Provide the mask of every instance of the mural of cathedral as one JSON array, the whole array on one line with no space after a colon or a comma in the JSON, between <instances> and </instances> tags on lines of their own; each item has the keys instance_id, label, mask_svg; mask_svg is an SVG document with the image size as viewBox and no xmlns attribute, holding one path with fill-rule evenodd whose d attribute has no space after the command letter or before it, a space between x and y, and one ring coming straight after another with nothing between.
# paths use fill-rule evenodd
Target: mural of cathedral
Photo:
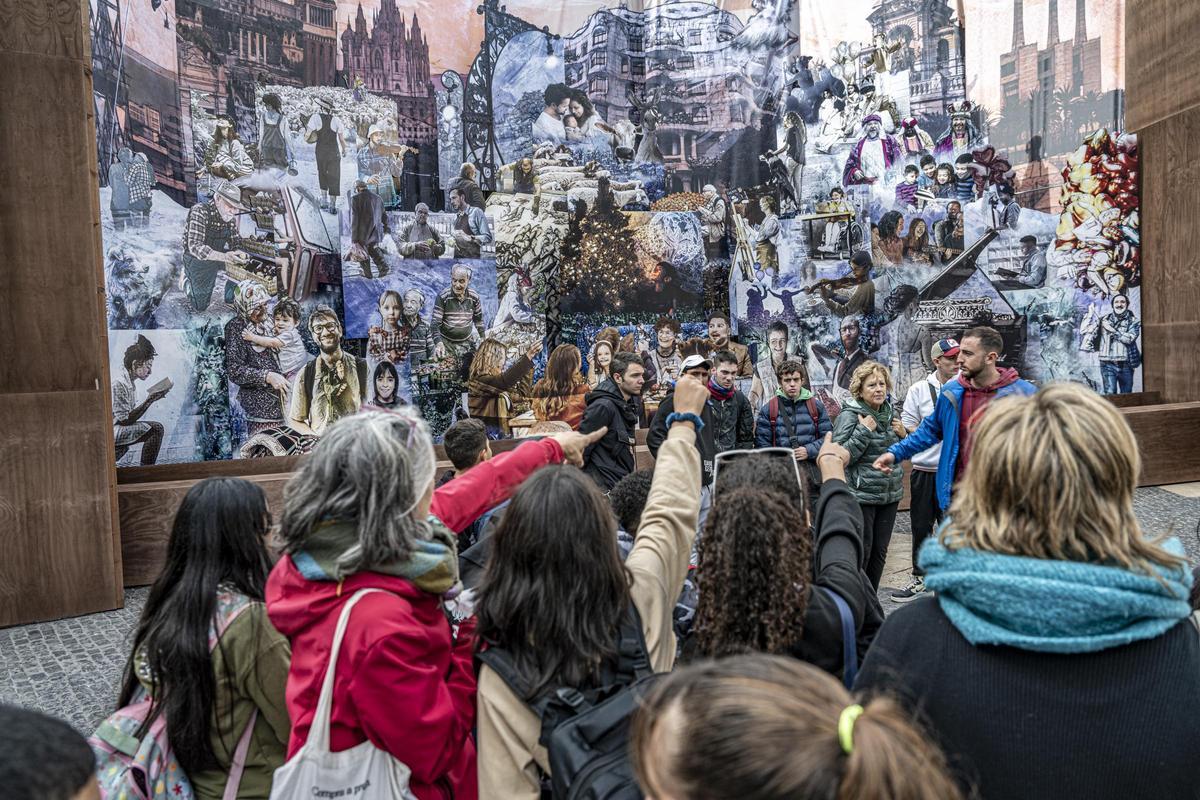
<instances>
[{"instance_id":1,"label":"mural of cathedral","mask_svg":"<svg viewBox=\"0 0 1200 800\"><path fill-rule=\"evenodd\" d=\"M365 82L365 89L393 100L397 104L401 139L423 143L436 141L437 135L428 43L422 32L419 19L413 13L411 25L407 24L394 0L384 0L381 8L373 17L370 31L360 2L353 29L348 25L341 37L343 70L352 86L358 78Z\"/></svg>"}]
</instances>

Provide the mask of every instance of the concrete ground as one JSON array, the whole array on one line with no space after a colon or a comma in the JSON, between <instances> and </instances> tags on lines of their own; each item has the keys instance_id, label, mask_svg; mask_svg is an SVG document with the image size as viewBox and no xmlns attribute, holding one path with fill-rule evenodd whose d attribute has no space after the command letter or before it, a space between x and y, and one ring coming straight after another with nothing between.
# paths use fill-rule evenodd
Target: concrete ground
<instances>
[{"instance_id":1,"label":"concrete ground","mask_svg":"<svg viewBox=\"0 0 1200 800\"><path fill-rule=\"evenodd\" d=\"M0 701L36 708L67 720L82 732L89 733L113 708L121 675L128 653L130 636L149 590L141 588L125 591L125 607L115 611L0 630ZM1134 506L1143 531L1152 536L1168 534L1180 537L1193 564L1200 563L1200 483L1139 489ZM880 598L887 613L900 606L890 600L890 590L903 586L909 580L911 539L908 513L899 514L881 587Z\"/></svg>"}]
</instances>

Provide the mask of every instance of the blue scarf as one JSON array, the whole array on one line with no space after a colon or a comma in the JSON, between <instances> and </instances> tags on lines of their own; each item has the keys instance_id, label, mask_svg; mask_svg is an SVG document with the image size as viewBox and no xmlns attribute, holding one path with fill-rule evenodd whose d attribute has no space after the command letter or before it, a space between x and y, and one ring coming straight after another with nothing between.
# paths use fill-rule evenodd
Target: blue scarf
<instances>
[{"instance_id":1,"label":"blue scarf","mask_svg":"<svg viewBox=\"0 0 1200 800\"><path fill-rule=\"evenodd\" d=\"M919 563L926 570L925 585L935 592L942 609L959 632L973 645L996 644L1037 652L1060 653L1093 652L1159 636L1192 613L1188 601L1193 576L1186 566L1170 569L1156 567L1156 575L1140 574L1115 566L997 554L966 548L947 550L935 535L927 540L920 550ZM1184 558L1184 551L1178 539L1172 538L1162 544L1165 551Z\"/></svg>"}]
</instances>

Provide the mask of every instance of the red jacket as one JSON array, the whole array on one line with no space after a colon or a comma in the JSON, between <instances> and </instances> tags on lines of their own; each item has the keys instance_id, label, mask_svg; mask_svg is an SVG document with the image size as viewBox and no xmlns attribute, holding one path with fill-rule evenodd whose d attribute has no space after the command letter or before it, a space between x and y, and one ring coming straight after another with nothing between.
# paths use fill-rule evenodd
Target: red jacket
<instances>
[{"instance_id":1,"label":"red jacket","mask_svg":"<svg viewBox=\"0 0 1200 800\"><path fill-rule=\"evenodd\" d=\"M341 583L310 580L301 575L289 555L274 567L267 585L266 601L271 622L291 642L292 658L285 698L292 727L287 756L292 757L307 739L332 644L333 633L344 602L361 588L380 588L391 594L371 593L355 606L342 644L335 678L331 724L331 749L337 753L369 739L412 769L411 790L421 800L477 800L476 751L471 735L475 723L474 618L464 622L455 641L438 596L424 592L405 579L373 572L356 573ZM562 462L563 452L557 442L548 439L529 443L478 466L436 490L430 511L452 530L459 530L502 501L530 474L545 464Z\"/></svg>"}]
</instances>

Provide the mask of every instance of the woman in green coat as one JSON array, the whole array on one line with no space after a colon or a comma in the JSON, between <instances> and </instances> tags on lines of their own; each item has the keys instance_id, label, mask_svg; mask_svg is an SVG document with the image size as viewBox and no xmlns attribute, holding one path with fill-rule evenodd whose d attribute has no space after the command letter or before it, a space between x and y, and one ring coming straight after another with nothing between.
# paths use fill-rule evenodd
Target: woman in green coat
<instances>
[{"instance_id":1,"label":"woman in green coat","mask_svg":"<svg viewBox=\"0 0 1200 800\"><path fill-rule=\"evenodd\" d=\"M875 590L879 586L902 492L902 470L894 469L889 475L873 468L873 461L907 433L899 418L899 412L889 400L892 378L887 368L876 361L866 361L855 369L849 387L852 397L843 407L833 427L833 440L848 449L851 460L847 468L847 482L859 502L864 521L864 537L863 568Z\"/></svg>"}]
</instances>

